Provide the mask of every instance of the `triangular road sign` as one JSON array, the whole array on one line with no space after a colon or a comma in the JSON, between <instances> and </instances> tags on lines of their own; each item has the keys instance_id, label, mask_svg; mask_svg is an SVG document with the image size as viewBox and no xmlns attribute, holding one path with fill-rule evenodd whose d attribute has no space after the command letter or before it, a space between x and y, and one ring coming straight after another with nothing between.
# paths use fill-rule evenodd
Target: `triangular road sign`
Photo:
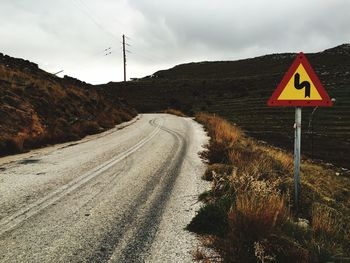
<instances>
[{"instance_id":1,"label":"triangular road sign","mask_svg":"<svg viewBox=\"0 0 350 263\"><path fill-rule=\"evenodd\" d=\"M269 100L267 104L270 106L331 106L334 104L332 102L317 76L303 53L299 53L292 65L287 72Z\"/></svg>"}]
</instances>

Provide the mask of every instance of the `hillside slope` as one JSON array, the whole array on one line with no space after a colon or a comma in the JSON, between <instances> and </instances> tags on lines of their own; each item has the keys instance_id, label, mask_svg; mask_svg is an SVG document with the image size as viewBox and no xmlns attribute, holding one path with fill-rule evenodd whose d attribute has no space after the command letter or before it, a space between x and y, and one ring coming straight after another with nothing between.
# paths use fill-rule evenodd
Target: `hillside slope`
<instances>
[{"instance_id":1,"label":"hillside slope","mask_svg":"<svg viewBox=\"0 0 350 263\"><path fill-rule=\"evenodd\" d=\"M146 78L126 83L111 83L101 86L111 92L115 92L126 98L140 112L160 111L169 107L179 109L189 114L200 111L205 111L218 114L239 125L249 134L256 138L290 150L293 146L293 138L294 108L275 108L267 107L266 103L297 54L287 53L285 54L273 54L250 59L235 61L205 62L180 65L168 70L159 71ZM310 114L313 108L303 109L303 125L302 152L313 158L318 158L341 166L350 167L350 44L345 44L340 46L317 53L306 54L309 60L329 94L331 98L336 98L335 106L331 108L320 108L316 110L312 121L309 126Z\"/></svg>"},{"instance_id":2,"label":"hillside slope","mask_svg":"<svg viewBox=\"0 0 350 263\"><path fill-rule=\"evenodd\" d=\"M118 99L116 95L112 98L93 86L69 77L62 79L39 69L37 65L28 61L5 56L0 53L0 155L10 154L47 144L79 139L88 134L96 133L113 126L121 122L129 120L136 115L136 111L129 106L125 101Z\"/></svg>"}]
</instances>

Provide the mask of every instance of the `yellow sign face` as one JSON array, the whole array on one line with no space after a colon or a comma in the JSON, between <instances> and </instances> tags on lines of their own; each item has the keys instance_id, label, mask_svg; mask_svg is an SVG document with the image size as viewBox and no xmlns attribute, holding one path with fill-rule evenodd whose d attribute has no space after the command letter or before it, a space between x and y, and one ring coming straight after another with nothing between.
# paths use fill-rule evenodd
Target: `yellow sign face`
<instances>
[{"instance_id":1,"label":"yellow sign face","mask_svg":"<svg viewBox=\"0 0 350 263\"><path fill-rule=\"evenodd\" d=\"M322 100L322 98L311 79L302 64L300 64L295 72L279 96L277 100L308 100L306 101L315 100Z\"/></svg>"},{"instance_id":2,"label":"yellow sign face","mask_svg":"<svg viewBox=\"0 0 350 263\"><path fill-rule=\"evenodd\" d=\"M295 59L293 63L271 96L267 103L268 106L275 106L304 107L314 107L318 106L329 107L333 105L332 101L309 63L305 55L301 51Z\"/></svg>"}]
</instances>

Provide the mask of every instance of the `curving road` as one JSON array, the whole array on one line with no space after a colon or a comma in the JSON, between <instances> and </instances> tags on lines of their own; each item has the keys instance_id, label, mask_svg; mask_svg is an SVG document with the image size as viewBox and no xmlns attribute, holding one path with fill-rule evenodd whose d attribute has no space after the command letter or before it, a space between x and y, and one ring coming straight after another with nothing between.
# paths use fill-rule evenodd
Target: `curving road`
<instances>
[{"instance_id":1,"label":"curving road","mask_svg":"<svg viewBox=\"0 0 350 263\"><path fill-rule=\"evenodd\" d=\"M195 249L197 242L195 237L184 229L199 208L196 197L208 186L199 178L205 168L197 153L208 140L201 126L189 118L182 118L165 114L143 114L133 121L101 134L90 136L79 142L63 144L33 151L29 153L0 159L0 262L171 262L191 262L191 251Z\"/></svg>"}]
</instances>

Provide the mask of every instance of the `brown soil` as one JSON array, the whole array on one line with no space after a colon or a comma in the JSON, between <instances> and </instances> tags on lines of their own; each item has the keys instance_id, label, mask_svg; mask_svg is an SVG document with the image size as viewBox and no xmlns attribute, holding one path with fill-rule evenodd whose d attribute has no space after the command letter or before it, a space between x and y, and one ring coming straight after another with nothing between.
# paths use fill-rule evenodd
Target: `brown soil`
<instances>
[{"instance_id":1,"label":"brown soil","mask_svg":"<svg viewBox=\"0 0 350 263\"><path fill-rule=\"evenodd\" d=\"M36 64L20 59L11 58L0 53L0 155L14 154L45 145L79 139L89 134L97 133L131 119L136 115L136 111L123 100L115 96L111 96L91 85L69 77L59 78L38 68Z\"/></svg>"}]
</instances>

